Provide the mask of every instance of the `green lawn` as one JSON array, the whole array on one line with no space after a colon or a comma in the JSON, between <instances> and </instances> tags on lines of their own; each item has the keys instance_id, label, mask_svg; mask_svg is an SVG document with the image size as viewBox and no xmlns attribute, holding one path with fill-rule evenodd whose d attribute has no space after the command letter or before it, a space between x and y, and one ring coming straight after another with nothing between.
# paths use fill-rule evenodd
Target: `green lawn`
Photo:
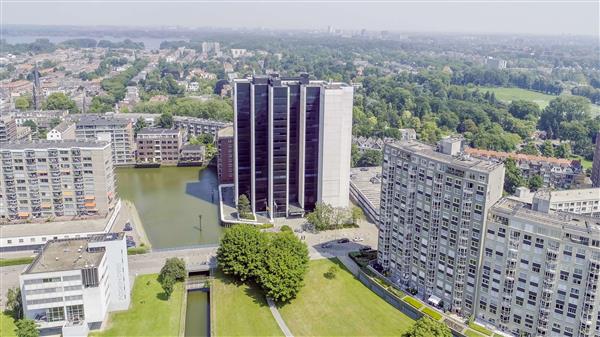
<instances>
[{"instance_id":1,"label":"green lawn","mask_svg":"<svg viewBox=\"0 0 600 337\"><path fill-rule=\"evenodd\" d=\"M477 87L481 93L487 91L494 92L497 99L508 103L514 100L525 100L532 101L538 104L541 109L545 108L551 100L558 96L550 95L530 90L513 87ZM591 104L591 112L594 117L600 114L600 105Z\"/></svg>"},{"instance_id":2,"label":"green lawn","mask_svg":"<svg viewBox=\"0 0 600 337\"><path fill-rule=\"evenodd\" d=\"M424 305L423 303L412 297L408 295L401 299L417 309L421 309Z\"/></svg>"},{"instance_id":3,"label":"green lawn","mask_svg":"<svg viewBox=\"0 0 600 337\"><path fill-rule=\"evenodd\" d=\"M495 93L496 98L502 101L509 102L515 100L525 100L532 101L538 104L542 109L546 107L552 99L556 98L557 96L542 93L530 90L512 87L478 87L479 91L482 92L490 91Z\"/></svg>"},{"instance_id":4,"label":"green lawn","mask_svg":"<svg viewBox=\"0 0 600 337\"><path fill-rule=\"evenodd\" d=\"M477 331L485 335L490 336L492 335L492 332L486 328L478 324L471 322L473 323L469 323L469 327L472 329Z\"/></svg>"},{"instance_id":5,"label":"green lawn","mask_svg":"<svg viewBox=\"0 0 600 337\"><path fill-rule=\"evenodd\" d=\"M1 259L0 260L0 267L29 264L33 261L34 257L21 257L21 258Z\"/></svg>"},{"instance_id":6,"label":"green lawn","mask_svg":"<svg viewBox=\"0 0 600 337\"><path fill-rule=\"evenodd\" d=\"M220 272L217 272L211 288L211 304L215 309L212 313L216 314L210 319L213 322L216 336L284 336L279 328L270 311L264 297L260 291L245 284L235 284L232 279L224 275Z\"/></svg>"},{"instance_id":7,"label":"green lawn","mask_svg":"<svg viewBox=\"0 0 600 337\"><path fill-rule=\"evenodd\" d=\"M6 312L2 313L0 313L0 336L5 337L14 337L16 336L15 331L16 326L15 326L13 318Z\"/></svg>"},{"instance_id":8,"label":"green lawn","mask_svg":"<svg viewBox=\"0 0 600 337\"><path fill-rule=\"evenodd\" d=\"M295 336L399 336L409 328L414 321L386 302L356 279L338 261L334 260L319 260L310 262L310 267L305 280L305 285L292 302L281 306L280 312L289 328ZM339 263L340 268L334 279L328 279L324 275L331 266Z\"/></svg>"},{"instance_id":9,"label":"green lawn","mask_svg":"<svg viewBox=\"0 0 600 337\"><path fill-rule=\"evenodd\" d=\"M161 287L157 280L157 274L138 276L135 281L130 309L126 311L115 313L110 316L109 328L102 332L92 334L92 336L161 336L165 337L170 336L174 337L179 336L181 312L183 304L183 292L184 288L182 283L177 283L170 299L166 300Z\"/></svg>"}]
</instances>

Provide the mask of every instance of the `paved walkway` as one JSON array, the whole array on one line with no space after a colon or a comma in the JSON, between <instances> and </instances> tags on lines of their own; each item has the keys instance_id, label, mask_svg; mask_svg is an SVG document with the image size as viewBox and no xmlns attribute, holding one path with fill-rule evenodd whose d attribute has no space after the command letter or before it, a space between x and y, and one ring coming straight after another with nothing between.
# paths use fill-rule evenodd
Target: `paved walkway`
<instances>
[{"instance_id":1,"label":"paved walkway","mask_svg":"<svg viewBox=\"0 0 600 337\"><path fill-rule=\"evenodd\" d=\"M283 319L280 314L277 308L275 303L271 298L267 297L267 301L271 312L275 319L278 325L286 337L293 337L293 335Z\"/></svg>"}]
</instances>

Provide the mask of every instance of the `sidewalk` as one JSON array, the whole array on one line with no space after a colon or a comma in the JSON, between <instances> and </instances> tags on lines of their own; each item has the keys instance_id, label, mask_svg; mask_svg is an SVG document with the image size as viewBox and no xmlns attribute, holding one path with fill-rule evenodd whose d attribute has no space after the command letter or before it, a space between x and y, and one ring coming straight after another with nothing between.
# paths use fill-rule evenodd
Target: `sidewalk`
<instances>
[{"instance_id":1,"label":"sidewalk","mask_svg":"<svg viewBox=\"0 0 600 337\"><path fill-rule=\"evenodd\" d=\"M280 314L277 308L275 303L271 298L267 297L267 301L269 306L269 308L278 325L286 337L293 337L293 335L283 319Z\"/></svg>"}]
</instances>

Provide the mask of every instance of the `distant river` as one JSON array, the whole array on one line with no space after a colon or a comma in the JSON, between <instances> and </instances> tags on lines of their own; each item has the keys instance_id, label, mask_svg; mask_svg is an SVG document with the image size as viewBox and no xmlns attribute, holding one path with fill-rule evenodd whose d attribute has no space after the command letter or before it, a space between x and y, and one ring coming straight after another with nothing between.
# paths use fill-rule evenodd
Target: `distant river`
<instances>
[{"instance_id":1,"label":"distant river","mask_svg":"<svg viewBox=\"0 0 600 337\"><path fill-rule=\"evenodd\" d=\"M32 35L6 35L2 37L10 44L23 43L29 43L33 42L37 39L47 39L53 43L59 43L66 40L84 38L89 38L97 40L95 41L106 40L113 42L118 42L127 39L137 42L143 42L146 49L152 50L159 49L161 42L165 41L184 40L188 40L188 38L178 37L153 38L149 37L134 37L132 38L120 36L66 36L54 35L50 36Z\"/></svg>"},{"instance_id":2,"label":"distant river","mask_svg":"<svg viewBox=\"0 0 600 337\"><path fill-rule=\"evenodd\" d=\"M218 185L216 173L212 168L201 169L197 167L164 167L160 168L117 168L118 192L121 198L132 201L136 207L153 248L168 248L199 244L211 244L218 243L222 230L218 220L218 208L216 202L218 202Z\"/></svg>"}]
</instances>

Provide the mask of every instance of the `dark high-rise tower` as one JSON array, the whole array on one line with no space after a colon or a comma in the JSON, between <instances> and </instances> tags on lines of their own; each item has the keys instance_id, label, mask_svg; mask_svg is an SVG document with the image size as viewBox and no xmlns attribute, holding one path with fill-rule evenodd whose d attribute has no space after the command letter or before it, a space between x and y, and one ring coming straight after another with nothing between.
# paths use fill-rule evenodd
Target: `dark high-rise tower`
<instances>
[{"instance_id":1,"label":"dark high-rise tower","mask_svg":"<svg viewBox=\"0 0 600 337\"><path fill-rule=\"evenodd\" d=\"M236 198L243 193L251 200L252 212L261 212L270 217L299 214L312 209L319 200L340 208L348 205L353 88L345 84L310 81L306 73L299 77L289 78L274 75L234 80L234 138L235 190Z\"/></svg>"}]
</instances>

